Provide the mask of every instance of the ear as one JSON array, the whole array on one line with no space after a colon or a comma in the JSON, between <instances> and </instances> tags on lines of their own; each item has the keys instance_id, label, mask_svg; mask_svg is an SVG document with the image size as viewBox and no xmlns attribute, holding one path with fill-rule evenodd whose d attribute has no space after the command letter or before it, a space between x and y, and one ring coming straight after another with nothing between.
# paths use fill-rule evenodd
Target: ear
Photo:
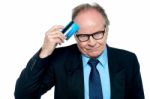
<instances>
[{"instance_id":1,"label":"ear","mask_svg":"<svg viewBox=\"0 0 150 99\"><path fill-rule=\"evenodd\" d=\"M107 25L105 28L105 32L107 32L108 34L109 29Z\"/></svg>"}]
</instances>

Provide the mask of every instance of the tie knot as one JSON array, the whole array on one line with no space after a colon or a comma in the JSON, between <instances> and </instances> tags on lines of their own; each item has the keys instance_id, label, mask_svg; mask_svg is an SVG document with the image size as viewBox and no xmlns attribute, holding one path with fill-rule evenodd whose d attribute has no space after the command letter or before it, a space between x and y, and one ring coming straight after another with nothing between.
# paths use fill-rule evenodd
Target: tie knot
<instances>
[{"instance_id":1,"label":"tie knot","mask_svg":"<svg viewBox=\"0 0 150 99\"><path fill-rule=\"evenodd\" d=\"M99 62L99 61L100 60L91 58L88 62L88 64L92 67L90 68L96 67Z\"/></svg>"}]
</instances>

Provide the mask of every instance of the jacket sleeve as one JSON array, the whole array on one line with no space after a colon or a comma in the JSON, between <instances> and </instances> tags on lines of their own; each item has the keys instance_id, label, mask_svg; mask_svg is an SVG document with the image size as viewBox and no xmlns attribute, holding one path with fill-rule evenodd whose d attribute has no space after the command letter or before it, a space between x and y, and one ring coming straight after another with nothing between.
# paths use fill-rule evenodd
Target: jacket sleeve
<instances>
[{"instance_id":1,"label":"jacket sleeve","mask_svg":"<svg viewBox=\"0 0 150 99\"><path fill-rule=\"evenodd\" d=\"M53 86L54 86L54 75L52 66L50 66L50 57L47 57L43 59L39 58L39 53L40 51L37 53L31 58L26 67L21 73L19 78L18 79L16 83L15 91L14 96L15 94L15 99L40 99L41 95L43 94Z\"/></svg>"},{"instance_id":2,"label":"jacket sleeve","mask_svg":"<svg viewBox=\"0 0 150 99\"><path fill-rule=\"evenodd\" d=\"M133 61L133 69L132 73L133 71L132 84L132 89L131 87L132 92L130 92L131 99L145 99L144 94L142 80L141 78L140 67L138 60L135 54L134 55L133 59L132 57Z\"/></svg>"}]
</instances>

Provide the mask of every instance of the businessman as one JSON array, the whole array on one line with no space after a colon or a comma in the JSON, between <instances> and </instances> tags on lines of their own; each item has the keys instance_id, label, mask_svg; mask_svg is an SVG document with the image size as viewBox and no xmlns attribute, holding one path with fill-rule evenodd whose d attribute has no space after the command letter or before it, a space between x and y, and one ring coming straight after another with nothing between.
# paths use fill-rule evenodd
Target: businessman
<instances>
[{"instance_id":1,"label":"businessman","mask_svg":"<svg viewBox=\"0 0 150 99\"><path fill-rule=\"evenodd\" d=\"M141 77L139 64L136 56L134 53L120 49L110 47L107 43L107 38L109 26L109 21L107 16L103 8L99 5L95 3L96 4L83 4L79 5L73 9L72 19L80 28L74 36L77 43L66 47L56 48L57 44L62 44L66 38L60 30L64 28L64 27L60 25L56 25L49 29L45 34L44 41L42 47L30 60L25 68L22 72L16 83L15 94L15 99L40 99L42 95L55 86L54 99L144 99L144 95L142 82Z\"/></svg>"}]
</instances>

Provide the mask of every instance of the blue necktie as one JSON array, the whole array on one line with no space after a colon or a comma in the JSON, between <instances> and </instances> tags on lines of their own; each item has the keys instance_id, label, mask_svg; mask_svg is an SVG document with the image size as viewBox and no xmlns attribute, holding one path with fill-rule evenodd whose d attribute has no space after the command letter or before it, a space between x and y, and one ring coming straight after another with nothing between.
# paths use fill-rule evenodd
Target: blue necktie
<instances>
[{"instance_id":1,"label":"blue necktie","mask_svg":"<svg viewBox=\"0 0 150 99\"><path fill-rule=\"evenodd\" d=\"M100 76L98 71L96 67L99 62L99 60L95 59L90 59L88 63L91 67L91 70L89 78L89 96L90 98L88 99L103 99L102 89L101 84Z\"/></svg>"}]
</instances>

